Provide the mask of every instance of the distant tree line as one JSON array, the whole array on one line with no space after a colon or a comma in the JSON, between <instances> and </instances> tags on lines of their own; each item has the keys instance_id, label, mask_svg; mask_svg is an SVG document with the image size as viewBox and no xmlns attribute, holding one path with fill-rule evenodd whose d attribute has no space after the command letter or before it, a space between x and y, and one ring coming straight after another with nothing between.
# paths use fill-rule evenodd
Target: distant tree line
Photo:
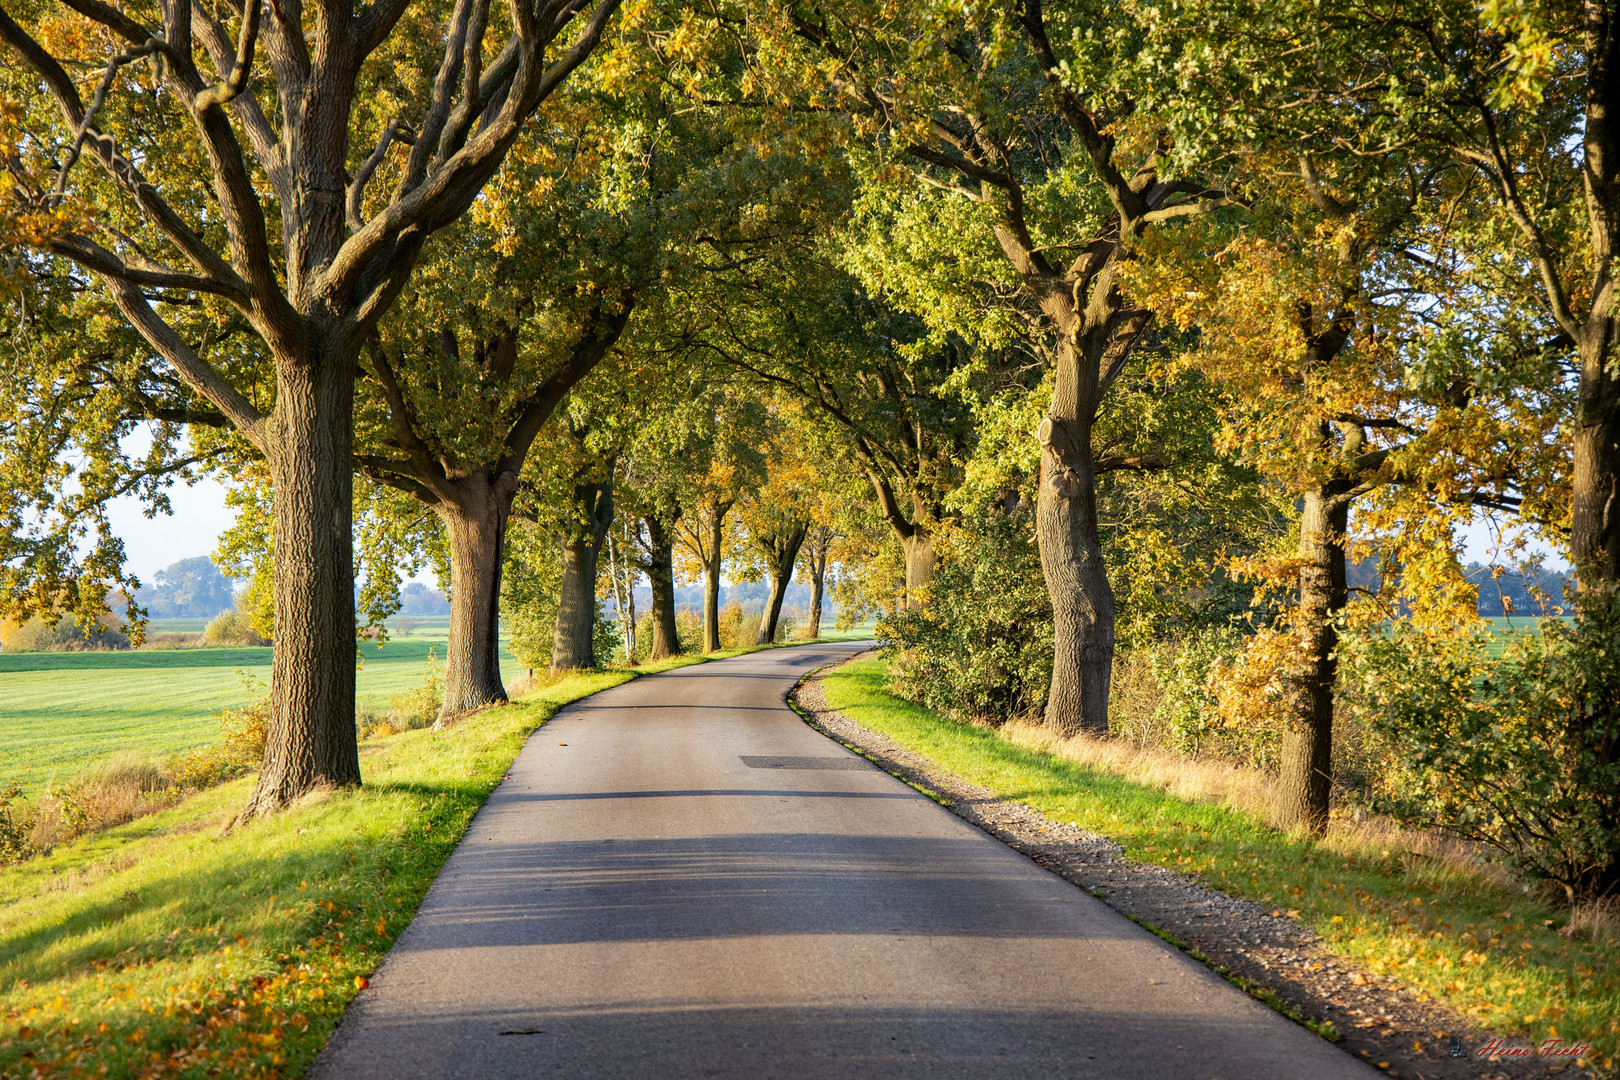
<instances>
[{"instance_id":1,"label":"distant tree line","mask_svg":"<svg viewBox=\"0 0 1620 1080\"><path fill-rule=\"evenodd\" d=\"M178 561L155 573L152 584L136 591L134 598L153 619L210 618L233 608L234 591L230 582L217 565L205 555Z\"/></svg>"}]
</instances>

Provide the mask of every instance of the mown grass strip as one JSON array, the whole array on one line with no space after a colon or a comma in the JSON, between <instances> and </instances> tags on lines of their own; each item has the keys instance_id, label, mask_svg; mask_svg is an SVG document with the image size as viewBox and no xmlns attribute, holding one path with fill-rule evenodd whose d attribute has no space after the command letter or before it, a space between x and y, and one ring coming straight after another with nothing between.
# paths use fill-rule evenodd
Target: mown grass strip
<instances>
[{"instance_id":1,"label":"mown grass strip","mask_svg":"<svg viewBox=\"0 0 1620 1080\"><path fill-rule=\"evenodd\" d=\"M155 1076L251 1078L300 1075L314 1059L353 996L413 916L432 880L529 736L563 705L644 674L756 650L736 649L710 657L682 657L637 669L577 674L511 705L486 711L442 732L410 731L362 745L363 788L314 795L286 812L222 836L221 827L248 797L252 776L195 796L179 806L61 847L48 856L0 871L0 1077Z\"/></svg>"},{"instance_id":2,"label":"mown grass strip","mask_svg":"<svg viewBox=\"0 0 1620 1080\"><path fill-rule=\"evenodd\" d=\"M1611 1071L1620 1052L1620 948L1613 943L1561 936L1558 909L1486 877L1403 857L1401 851L1366 852L1284 835L1249 817L1221 806L1195 804L1049 754L1017 747L990 730L956 722L887 693L885 660L869 655L826 673L823 686L827 704L973 783L1035 807L1053 818L1119 840L1128 857L1187 873L1228 894L1271 906L1315 928L1331 950L1355 960L1367 971L1396 978L1423 995L1444 1000L1491 1034L1539 1045L1546 1038L1591 1042L1593 1064Z\"/></svg>"},{"instance_id":3,"label":"mown grass strip","mask_svg":"<svg viewBox=\"0 0 1620 1080\"><path fill-rule=\"evenodd\" d=\"M0 788L18 783L31 798L53 781L64 784L91 765L117 755L133 752L158 758L215 742L219 735L218 711L243 708L264 691L243 685L242 674L268 683L272 649L243 647L91 652L0 654L0 679L6 691L0 702ZM391 697L422 684L430 649L443 666L445 641L396 637L380 647L369 643L362 646L357 681L357 705L377 711L386 709ZM503 649L503 672L509 681L522 673L522 665Z\"/></svg>"}]
</instances>

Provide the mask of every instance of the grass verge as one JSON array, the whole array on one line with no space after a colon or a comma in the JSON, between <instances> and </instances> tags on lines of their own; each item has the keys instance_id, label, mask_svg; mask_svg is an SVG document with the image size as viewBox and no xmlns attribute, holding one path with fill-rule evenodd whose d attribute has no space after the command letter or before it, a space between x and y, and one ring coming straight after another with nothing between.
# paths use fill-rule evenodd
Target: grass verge
<instances>
[{"instance_id":1,"label":"grass verge","mask_svg":"<svg viewBox=\"0 0 1620 1080\"><path fill-rule=\"evenodd\" d=\"M0 681L7 691L0 700L0 789L18 783L31 798L52 782L62 784L89 767L123 753L160 757L211 744L218 738L220 709L242 709L264 692L244 685L242 674L268 684L272 650L267 647L244 647L82 652L0 654ZM441 639L417 637L362 646L357 674L357 705L380 712L392 697L421 685L430 649L443 664L446 643ZM502 669L509 682L523 671L520 663L503 648Z\"/></svg>"},{"instance_id":2,"label":"grass verge","mask_svg":"<svg viewBox=\"0 0 1620 1080\"><path fill-rule=\"evenodd\" d=\"M252 776L198 794L177 806L61 846L48 855L0 871L0 1077L297 1077L311 1064L351 999L409 921L441 866L529 736L563 705L644 674L755 651L744 647L705 657L679 657L635 669L584 673L547 685L512 705L483 712L445 731L413 730L362 744L363 788L313 794L285 812L222 836L221 828L248 797Z\"/></svg>"},{"instance_id":3,"label":"grass verge","mask_svg":"<svg viewBox=\"0 0 1620 1080\"><path fill-rule=\"evenodd\" d=\"M972 783L1033 806L1052 817L1119 840L1129 858L1186 873L1229 895L1275 907L1317 930L1328 948L1375 974L1395 978L1426 998L1442 999L1490 1034L1538 1045L1546 1038L1562 1038L1568 1046L1590 1039L1589 1064L1612 1072L1620 1047L1620 944L1600 937L1565 934L1567 915L1491 875L1418 856L1389 839L1386 847L1370 848L1353 838L1304 839L1279 833L1246 813L1213 803L1187 800L1051 753L1014 744L994 731L956 722L888 693L885 660L869 655L826 673L822 689L829 705Z\"/></svg>"}]
</instances>

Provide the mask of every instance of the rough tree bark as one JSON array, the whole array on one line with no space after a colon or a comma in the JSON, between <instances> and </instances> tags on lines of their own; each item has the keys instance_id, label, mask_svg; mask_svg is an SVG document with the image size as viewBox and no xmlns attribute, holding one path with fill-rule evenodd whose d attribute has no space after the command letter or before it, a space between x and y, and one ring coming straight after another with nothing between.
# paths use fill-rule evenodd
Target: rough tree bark
<instances>
[{"instance_id":1,"label":"rough tree bark","mask_svg":"<svg viewBox=\"0 0 1620 1080\"><path fill-rule=\"evenodd\" d=\"M349 509L352 497L352 472L349 467L354 356L336 352L323 363L283 370L269 427L272 439L269 457L274 487L275 628L268 738L259 780L241 815L245 818L273 810L316 786L358 784L360 772L353 717L355 686L352 565Z\"/></svg>"},{"instance_id":2,"label":"rough tree bark","mask_svg":"<svg viewBox=\"0 0 1620 1080\"><path fill-rule=\"evenodd\" d=\"M1286 673L1285 696L1289 717L1281 751L1279 787L1274 823L1280 828L1321 834L1327 827L1331 781L1332 738L1337 670L1335 616L1347 603L1346 554L1345 548L1351 499L1346 496L1350 483L1339 481L1307 489L1302 496L1301 534L1298 549L1301 565L1298 581L1298 607L1295 613L1293 658Z\"/></svg>"},{"instance_id":3,"label":"rough tree bark","mask_svg":"<svg viewBox=\"0 0 1620 1080\"><path fill-rule=\"evenodd\" d=\"M574 506L582 517L563 538L562 573L550 671L555 675L566 671L597 666L593 642L596 614L596 586L599 554L614 516L612 479L581 482L574 488Z\"/></svg>"},{"instance_id":4,"label":"rough tree bark","mask_svg":"<svg viewBox=\"0 0 1620 1080\"><path fill-rule=\"evenodd\" d=\"M674 584L674 535L657 514L644 517L648 540L648 557L642 568L649 578L651 596L650 615L652 630L649 659L658 660L677 655L682 651L677 629Z\"/></svg>"},{"instance_id":5,"label":"rough tree bark","mask_svg":"<svg viewBox=\"0 0 1620 1080\"><path fill-rule=\"evenodd\" d=\"M436 725L441 726L460 715L507 700L499 662L499 603L505 536L511 505L519 484L516 474L508 469L493 478L487 469L481 469L452 483L454 495L431 504L443 524L449 542L451 569L451 620L447 645L444 700Z\"/></svg>"},{"instance_id":6,"label":"rough tree bark","mask_svg":"<svg viewBox=\"0 0 1620 1080\"><path fill-rule=\"evenodd\" d=\"M1580 358L1582 370L1572 431L1573 468L1572 480L1571 554L1580 589L1612 590L1620 587L1620 380L1605 363L1613 364L1615 320L1605 320L1600 332L1595 326L1581 343Z\"/></svg>"},{"instance_id":7,"label":"rough tree bark","mask_svg":"<svg viewBox=\"0 0 1620 1080\"><path fill-rule=\"evenodd\" d=\"M1054 623L1054 667L1045 712L1046 724L1065 734L1081 732L1106 736L1114 641L1115 603L1102 556L1096 506L1096 467L1092 452L1091 431L1096 411L1095 364L1076 363L1073 347L1064 346L1058 359L1056 384L1048 415L1040 427L1042 478L1037 499L1036 532L1044 576L1052 602Z\"/></svg>"},{"instance_id":8,"label":"rough tree bark","mask_svg":"<svg viewBox=\"0 0 1620 1080\"><path fill-rule=\"evenodd\" d=\"M769 644L774 642L786 591L790 583L799 552L808 531L808 523L803 523L780 533L759 538L759 545L767 557L770 576L770 590L768 603L763 613L756 644Z\"/></svg>"}]
</instances>

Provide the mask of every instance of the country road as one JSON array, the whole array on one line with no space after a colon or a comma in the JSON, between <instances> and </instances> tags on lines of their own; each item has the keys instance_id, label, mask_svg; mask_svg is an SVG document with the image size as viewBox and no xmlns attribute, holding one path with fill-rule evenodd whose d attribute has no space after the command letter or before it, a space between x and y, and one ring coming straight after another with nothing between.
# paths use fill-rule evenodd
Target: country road
<instances>
[{"instance_id":1,"label":"country road","mask_svg":"<svg viewBox=\"0 0 1620 1080\"><path fill-rule=\"evenodd\" d=\"M368 989L360 994L310 1075L325 1080L398 1080L409 1077L600 1077L621 1080L914 1077L930 1080L1080 1077L1369 1078L1375 1071L1275 1013L1095 900L808 727L783 702L803 672L860 651L862 642L769 651L641 678L568 707L536 734L474 823Z\"/></svg>"}]
</instances>

